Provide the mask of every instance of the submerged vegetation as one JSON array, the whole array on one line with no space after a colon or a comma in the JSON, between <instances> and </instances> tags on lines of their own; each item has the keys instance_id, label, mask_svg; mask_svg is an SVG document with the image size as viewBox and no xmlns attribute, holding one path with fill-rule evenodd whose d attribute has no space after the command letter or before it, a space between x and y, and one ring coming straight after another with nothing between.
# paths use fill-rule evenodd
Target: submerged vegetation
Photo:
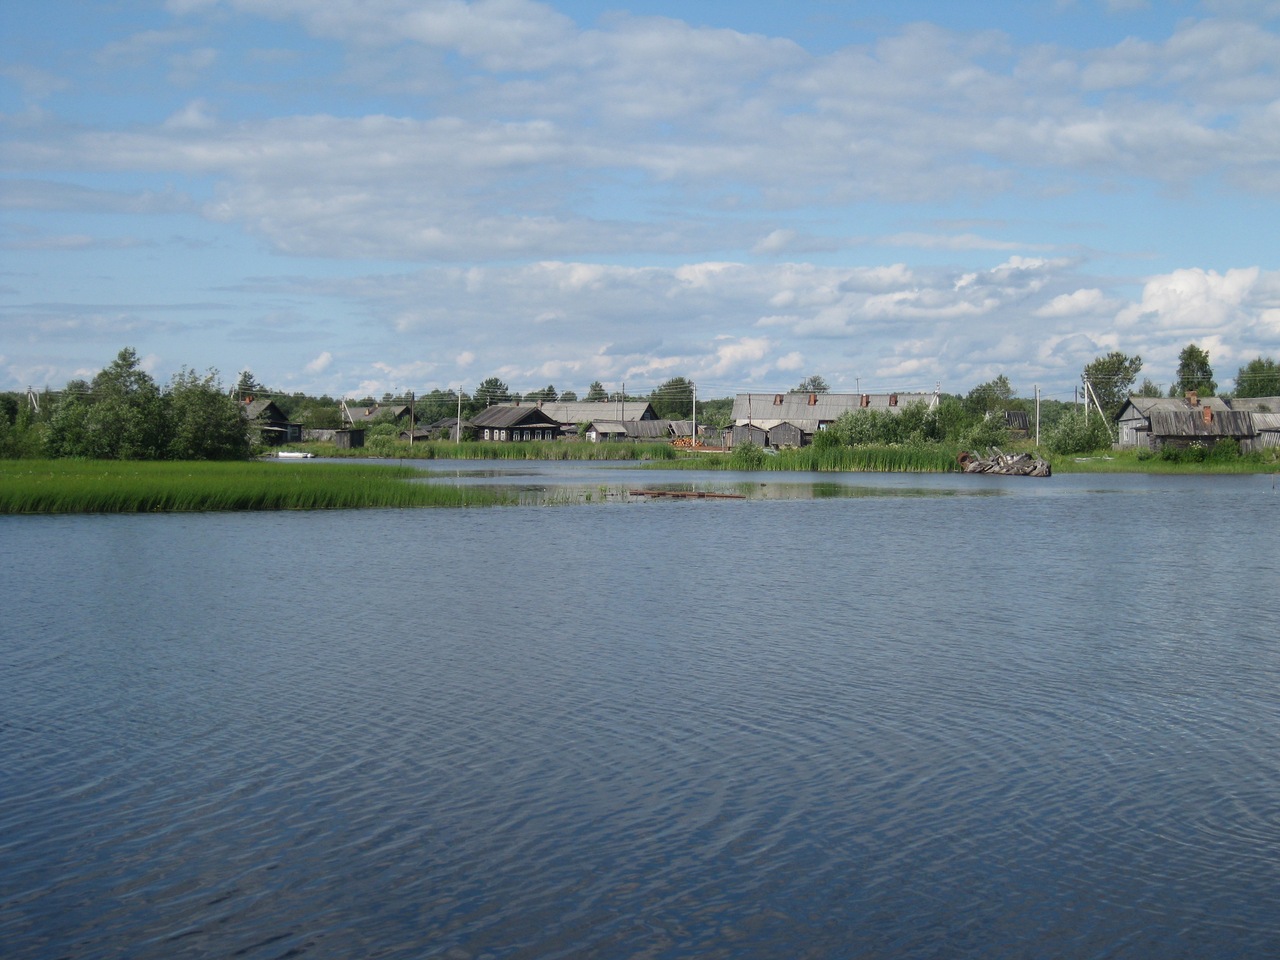
<instances>
[{"instance_id":1,"label":"submerged vegetation","mask_svg":"<svg viewBox=\"0 0 1280 960\"><path fill-rule=\"evenodd\" d=\"M479 506L510 502L512 497L498 490L408 481L423 476L415 468L384 465L249 462L47 461L0 461L0 514L183 512L237 510L298 510L446 506Z\"/></svg>"}]
</instances>

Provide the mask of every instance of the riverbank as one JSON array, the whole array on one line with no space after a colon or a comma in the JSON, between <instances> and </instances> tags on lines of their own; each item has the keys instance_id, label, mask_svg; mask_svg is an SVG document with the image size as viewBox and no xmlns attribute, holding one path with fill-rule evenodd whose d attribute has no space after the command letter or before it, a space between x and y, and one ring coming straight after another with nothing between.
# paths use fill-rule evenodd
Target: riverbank
<instances>
[{"instance_id":1,"label":"riverbank","mask_svg":"<svg viewBox=\"0 0 1280 960\"><path fill-rule=\"evenodd\" d=\"M498 490L409 481L423 474L410 466L247 461L219 462L33 460L0 461L0 514L41 514L352 509L356 508L485 506L513 502L511 495Z\"/></svg>"}]
</instances>

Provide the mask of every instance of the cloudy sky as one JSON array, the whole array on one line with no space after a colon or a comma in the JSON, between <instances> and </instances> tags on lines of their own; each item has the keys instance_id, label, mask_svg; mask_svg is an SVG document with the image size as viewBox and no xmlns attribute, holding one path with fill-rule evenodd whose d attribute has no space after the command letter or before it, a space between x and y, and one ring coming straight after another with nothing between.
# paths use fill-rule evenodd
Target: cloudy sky
<instances>
[{"instance_id":1,"label":"cloudy sky","mask_svg":"<svg viewBox=\"0 0 1280 960\"><path fill-rule=\"evenodd\" d=\"M494 374L521 391L549 385L581 392L594 380L640 393L675 375L694 379L702 396L781 390L819 373L837 390L966 390L1004 372L1020 393L1070 398L1084 363L1114 349L1144 357L1143 375L1167 386L1187 342L1207 348L1222 388L1249 358L1280 355L1280 0L938 0L712 0L473 0L46 0L0 6L0 389L53 386L97 372L129 345L161 381L182 367L217 368L228 383L245 367L274 388L349 396L474 385Z\"/></svg>"}]
</instances>

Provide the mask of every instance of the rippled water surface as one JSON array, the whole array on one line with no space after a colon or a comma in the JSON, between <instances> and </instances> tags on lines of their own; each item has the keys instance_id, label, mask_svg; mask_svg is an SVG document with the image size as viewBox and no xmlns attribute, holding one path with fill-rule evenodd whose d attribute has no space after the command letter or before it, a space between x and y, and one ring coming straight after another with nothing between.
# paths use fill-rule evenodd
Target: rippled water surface
<instances>
[{"instance_id":1,"label":"rippled water surface","mask_svg":"<svg viewBox=\"0 0 1280 960\"><path fill-rule=\"evenodd\" d=\"M0 518L0 951L6 958L699 957L1266 957L1280 955L1280 502L1273 478L821 478L767 478L763 499L618 502L476 510ZM578 492L631 481L578 466L537 468L518 484L565 483ZM753 483L683 475L669 483Z\"/></svg>"}]
</instances>

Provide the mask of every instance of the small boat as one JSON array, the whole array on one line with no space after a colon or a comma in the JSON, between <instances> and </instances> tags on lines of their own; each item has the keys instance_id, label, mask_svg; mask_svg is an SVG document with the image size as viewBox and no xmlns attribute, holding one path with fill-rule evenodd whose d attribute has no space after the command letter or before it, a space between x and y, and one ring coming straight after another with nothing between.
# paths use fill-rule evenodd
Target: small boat
<instances>
[{"instance_id":1,"label":"small boat","mask_svg":"<svg viewBox=\"0 0 1280 960\"><path fill-rule=\"evenodd\" d=\"M305 459L314 458L316 455L310 452L290 451L279 451L275 456L280 459Z\"/></svg>"}]
</instances>

